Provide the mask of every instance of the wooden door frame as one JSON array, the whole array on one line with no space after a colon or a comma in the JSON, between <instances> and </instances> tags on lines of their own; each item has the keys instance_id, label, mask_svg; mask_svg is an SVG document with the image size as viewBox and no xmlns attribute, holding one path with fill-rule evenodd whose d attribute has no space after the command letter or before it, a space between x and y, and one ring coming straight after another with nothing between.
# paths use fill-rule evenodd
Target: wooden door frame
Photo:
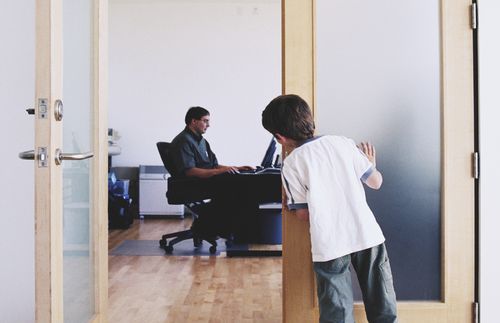
<instances>
[{"instance_id":1,"label":"wooden door frame","mask_svg":"<svg viewBox=\"0 0 500 323\"><path fill-rule=\"evenodd\" d=\"M36 4L35 14L36 24L36 64L35 99L34 106L38 107L39 98L47 99L47 118L40 119L37 107L35 117L35 297L35 322L63 322L63 240L62 167L55 164L54 153L56 149L62 147L62 123L54 119L54 104L57 99L62 99L62 59L63 55L62 40L62 0L38 0ZM94 39L93 66L94 72L93 147L94 157L91 162L93 177L91 198L93 203L91 219L92 243L90 255L94 261L94 286L95 314L90 322L106 322L107 318L108 267L107 242L107 106L107 0L93 0L94 15L93 28ZM47 167L39 167L38 147L48 147Z\"/></svg>"},{"instance_id":2,"label":"wooden door frame","mask_svg":"<svg viewBox=\"0 0 500 323\"><path fill-rule=\"evenodd\" d=\"M47 99L48 107L48 119L39 119L39 110L35 115L35 225L35 322L62 322L62 304L63 300L62 291L62 256L58 255L62 250L62 204L56 202L62 200L62 170L56 166L52 155L54 151L62 145L62 127L60 122L56 122L50 113L53 109L54 100L61 98L62 70L61 64L56 65L51 62L61 62L62 54L61 42L62 36L61 29L62 21L56 17L61 17L62 5L61 1L36 1L36 25L35 100L34 105L38 107L38 100L42 98ZM48 154L47 159L48 164L46 168L38 167L39 160L38 151L39 147L47 147Z\"/></svg>"},{"instance_id":3,"label":"wooden door frame","mask_svg":"<svg viewBox=\"0 0 500 323\"><path fill-rule=\"evenodd\" d=\"M108 290L108 35L108 0L94 0L94 38L94 71L95 79L93 92L94 96L93 141L94 152L93 167L94 172L92 197L93 201L93 229L94 234L93 245L93 250L96 256L94 265L95 283L94 289L95 295L95 311L96 315L91 322L96 323L107 322Z\"/></svg>"},{"instance_id":4,"label":"wooden door frame","mask_svg":"<svg viewBox=\"0 0 500 323\"><path fill-rule=\"evenodd\" d=\"M317 322L317 303L315 293L315 285L312 266L310 235L308 227L284 208L282 220L282 247L283 267L282 271L283 287L283 322ZM295 0L282 0L282 94L298 94L309 103L314 112L315 105L314 84L315 59L314 54L314 17L315 1Z\"/></svg>"},{"instance_id":5,"label":"wooden door frame","mask_svg":"<svg viewBox=\"0 0 500 323\"><path fill-rule=\"evenodd\" d=\"M472 30L470 26L470 0L440 0L441 79L442 175L441 252L442 257L441 274L442 279L441 294L441 301L431 302L398 302L398 312L401 322L468 322L472 317L472 304L474 300L474 277L475 273L474 246L474 180L472 176L471 155L474 150L473 52ZM283 58L283 94L294 93L303 96L315 112L315 0L282 0ZM317 322L319 317L311 259L309 232L307 227L284 209L283 224L283 322ZM355 315L357 322L366 322L363 304L355 304Z\"/></svg>"}]
</instances>

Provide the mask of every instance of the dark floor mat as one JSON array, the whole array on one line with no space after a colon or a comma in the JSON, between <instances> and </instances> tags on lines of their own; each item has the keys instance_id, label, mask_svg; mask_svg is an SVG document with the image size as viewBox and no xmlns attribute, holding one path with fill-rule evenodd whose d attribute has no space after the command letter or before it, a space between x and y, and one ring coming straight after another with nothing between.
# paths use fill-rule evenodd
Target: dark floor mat
<instances>
[{"instance_id":1,"label":"dark floor mat","mask_svg":"<svg viewBox=\"0 0 500 323\"><path fill-rule=\"evenodd\" d=\"M163 248L159 248L159 240L126 240L109 252L110 255L135 256L208 256L212 255L209 251L211 244L205 241L203 242L202 246L195 248L192 240L185 240L174 245L174 248L171 254L166 254ZM215 254L217 256L227 251L226 248L225 240L219 239L217 242L217 250ZM248 250L248 245L244 244L233 244L229 250L236 251L242 253Z\"/></svg>"}]
</instances>

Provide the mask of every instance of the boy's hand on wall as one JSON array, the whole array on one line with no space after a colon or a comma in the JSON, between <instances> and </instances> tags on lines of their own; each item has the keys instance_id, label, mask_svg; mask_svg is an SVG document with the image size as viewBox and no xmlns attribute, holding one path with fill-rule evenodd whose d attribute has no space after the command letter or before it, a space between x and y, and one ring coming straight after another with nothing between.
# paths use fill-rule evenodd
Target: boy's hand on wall
<instances>
[{"instance_id":1,"label":"boy's hand on wall","mask_svg":"<svg viewBox=\"0 0 500 323\"><path fill-rule=\"evenodd\" d=\"M373 165L373 167L376 167L376 151L374 146L368 142L361 142L360 147L359 147Z\"/></svg>"}]
</instances>

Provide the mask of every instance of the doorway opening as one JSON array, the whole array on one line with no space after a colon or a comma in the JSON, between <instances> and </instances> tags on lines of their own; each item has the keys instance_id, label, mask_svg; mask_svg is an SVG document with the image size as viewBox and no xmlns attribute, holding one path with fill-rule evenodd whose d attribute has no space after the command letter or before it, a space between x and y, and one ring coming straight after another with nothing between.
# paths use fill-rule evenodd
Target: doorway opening
<instances>
[{"instance_id":1,"label":"doorway opening","mask_svg":"<svg viewBox=\"0 0 500 323\"><path fill-rule=\"evenodd\" d=\"M261 112L270 100L281 93L281 1L277 0L162 1L110 0L109 5L109 124L120 153L111 157L111 168L119 179L128 180L134 218L134 222L129 229L113 229L109 231L109 250L113 249L127 240L154 241L153 246L159 249L158 241L163 234L189 228L191 223L190 217L178 218L174 216L147 215L140 219L140 165L154 166L163 165L155 144L159 141L171 141L184 127L184 115L190 106L201 106L209 110L211 115L211 126L205 136L222 165L258 165L269 142L269 135L260 124ZM109 255L109 321L135 320L160 321L190 321L198 317L221 319L233 318L237 321L250 316L263 321L281 322L281 257L250 258L151 256L117 256ZM165 204L165 189L159 195Z\"/></svg>"}]
</instances>

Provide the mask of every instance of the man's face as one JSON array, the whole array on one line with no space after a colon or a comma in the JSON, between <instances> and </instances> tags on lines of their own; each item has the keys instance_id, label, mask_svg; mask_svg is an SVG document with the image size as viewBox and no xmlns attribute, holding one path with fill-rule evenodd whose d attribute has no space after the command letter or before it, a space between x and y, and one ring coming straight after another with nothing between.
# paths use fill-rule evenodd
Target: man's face
<instances>
[{"instance_id":1,"label":"man's face","mask_svg":"<svg viewBox=\"0 0 500 323\"><path fill-rule=\"evenodd\" d=\"M199 134L204 134L210 125L210 117L211 116L207 115L205 116L204 116L200 119L199 120L195 119L192 120L192 126L195 131Z\"/></svg>"}]
</instances>

